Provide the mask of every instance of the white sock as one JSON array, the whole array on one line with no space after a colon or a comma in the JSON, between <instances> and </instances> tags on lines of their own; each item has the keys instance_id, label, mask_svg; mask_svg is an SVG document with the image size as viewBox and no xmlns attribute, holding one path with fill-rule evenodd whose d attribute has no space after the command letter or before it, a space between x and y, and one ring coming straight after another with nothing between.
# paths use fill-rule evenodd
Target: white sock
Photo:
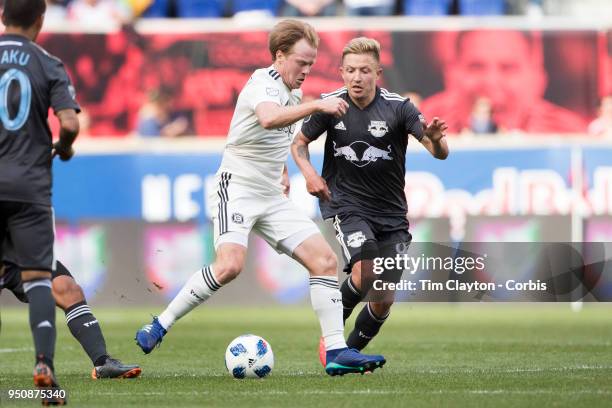
<instances>
[{"instance_id":1,"label":"white sock","mask_svg":"<svg viewBox=\"0 0 612 408\"><path fill-rule=\"evenodd\" d=\"M347 347L344 336L343 309L341 292L339 291L337 278L330 276L317 276L310 278L310 290L312 306L319 319L326 350L332 350Z\"/></svg>"},{"instance_id":2,"label":"white sock","mask_svg":"<svg viewBox=\"0 0 612 408\"><path fill-rule=\"evenodd\" d=\"M218 282L213 273L212 266L209 266L196 272L187 282L167 307L158 317L159 323L167 330L179 319L212 296L221 286Z\"/></svg>"}]
</instances>

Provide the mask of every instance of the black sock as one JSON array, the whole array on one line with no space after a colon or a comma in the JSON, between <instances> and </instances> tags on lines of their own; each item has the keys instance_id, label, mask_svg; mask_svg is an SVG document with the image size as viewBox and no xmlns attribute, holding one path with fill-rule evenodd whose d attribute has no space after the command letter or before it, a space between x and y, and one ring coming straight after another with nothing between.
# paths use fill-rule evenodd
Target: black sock
<instances>
[{"instance_id":1,"label":"black sock","mask_svg":"<svg viewBox=\"0 0 612 408\"><path fill-rule=\"evenodd\" d=\"M101 329L97 320L92 313L90 308L85 301L73 304L65 310L66 318L68 326L72 334L81 345L95 366L103 365L108 355L104 338Z\"/></svg>"},{"instance_id":2,"label":"black sock","mask_svg":"<svg viewBox=\"0 0 612 408\"><path fill-rule=\"evenodd\" d=\"M24 282L23 285L29 304L29 319L35 347L36 362L43 361L49 365L53 371L53 362L56 339L55 314L55 302L51 290L51 283L50 279L38 279Z\"/></svg>"},{"instance_id":3,"label":"black sock","mask_svg":"<svg viewBox=\"0 0 612 408\"><path fill-rule=\"evenodd\" d=\"M368 302L360 312L355 322L355 327L348 337L347 344L348 348L354 348L358 350L361 350L365 348L371 340L379 331L388 316L388 314L382 318L375 315L372 311Z\"/></svg>"},{"instance_id":4,"label":"black sock","mask_svg":"<svg viewBox=\"0 0 612 408\"><path fill-rule=\"evenodd\" d=\"M357 289L349 276L343 283L340 288L340 291L342 295L343 311L343 320L346 321L356 306L362 300L361 292Z\"/></svg>"}]
</instances>

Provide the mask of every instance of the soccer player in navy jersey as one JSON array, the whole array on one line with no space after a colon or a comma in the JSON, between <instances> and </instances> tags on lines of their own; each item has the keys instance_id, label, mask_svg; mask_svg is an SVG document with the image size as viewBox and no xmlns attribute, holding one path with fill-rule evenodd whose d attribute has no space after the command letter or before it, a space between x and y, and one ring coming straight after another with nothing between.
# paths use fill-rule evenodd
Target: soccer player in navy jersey
<instances>
[{"instance_id":1,"label":"soccer player in navy jersey","mask_svg":"<svg viewBox=\"0 0 612 408\"><path fill-rule=\"evenodd\" d=\"M367 292L361 278L366 276L364 266L376 257L395 257L398 252L404 252L412 241L407 216L407 205L404 191L406 150L410 134L418 141L437 159L445 159L448 155L448 147L445 139L446 123L435 117L428 126L424 117L409 100L375 85L382 72L380 64L380 45L376 40L360 37L350 41L343 50L341 73L346 87L323 95L323 99L333 97L343 98L349 105L347 112L340 117L322 113L316 113L305 119L302 128L292 143L292 154L306 180L308 192L318 197L323 218L332 221L347 262L347 270L350 274L341 287L345 321ZM347 340L348 347L362 350L377 333L389 315L394 296L387 294L368 301L357 317L354 328ZM308 144L317 139L323 132L327 132L322 173L321 177L309 161Z\"/></svg>"}]
</instances>

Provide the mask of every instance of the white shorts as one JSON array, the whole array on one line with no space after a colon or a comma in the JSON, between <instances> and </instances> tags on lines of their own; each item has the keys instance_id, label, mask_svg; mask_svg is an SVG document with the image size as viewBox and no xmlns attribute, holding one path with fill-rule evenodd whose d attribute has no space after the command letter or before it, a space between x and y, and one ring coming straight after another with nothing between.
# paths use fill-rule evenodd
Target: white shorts
<instances>
[{"instance_id":1,"label":"white shorts","mask_svg":"<svg viewBox=\"0 0 612 408\"><path fill-rule=\"evenodd\" d=\"M290 199L281 194L277 196L266 196L258 194L252 189L231 181L231 174L223 172L218 177L216 190L210 198L212 219L214 226L214 244L216 249L221 243L235 243L247 247L249 234L251 230L268 242L277 252L292 255L294 250L309 237L320 232L316 224L293 204Z\"/></svg>"}]
</instances>

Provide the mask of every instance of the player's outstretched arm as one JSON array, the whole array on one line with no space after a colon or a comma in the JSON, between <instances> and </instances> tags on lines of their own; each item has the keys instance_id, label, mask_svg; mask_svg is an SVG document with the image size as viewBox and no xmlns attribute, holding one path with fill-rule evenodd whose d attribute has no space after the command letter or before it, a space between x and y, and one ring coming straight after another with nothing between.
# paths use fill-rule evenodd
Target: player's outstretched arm
<instances>
[{"instance_id":1,"label":"player's outstretched arm","mask_svg":"<svg viewBox=\"0 0 612 408\"><path fill-rule=\"evenodd\" d=\"M289 126L305 117L318 112L327 113L339 117L345 114L348 108L348 103L340 98L326 98L292 106L286 106L282 107L273 102L262 102L257 105L255 112L261 126L265 129L274 129Z\"/></svg>"},{"instance_id":2,"label":"player's outstretched arm","mask_svg":"<svg viewBox=\"0 0 612 408\"><path fill-rule=\"evenodd\" d=\"M308 145L311 141L300 131L295 137L291 146L292 155L295 161L306 181L307 190L310 194L318 197L322 200L327 201L331 200L331 193L325 180L318 173L311 163L310 158Z\"/></svg>"},{"instance_id":3,"label":"player's outstretched arm","mask_svg":"<svg viewBox=\"0 0 612 408\"><path fill-rule=\"evenodd\" d=\"M431 123L424 128L424 136L421 140L422 145L431 153L433 157L442 160L447 159L449 152L448 145L445 138L448 127L446 122L436 117L435 116Z\"/></svg>"},{"instance_id":4,"label":"player's outstretched arm","mask_svg":"<svg viewBox=\"0 0 612 408\"><path fill-rule=\"evenodd\" d=\"M62 161L70 160L74 154L72 146L78 134L80 128L77 113L74 109L64 109L56 113L60 123L60 128L59 141L54 144L53 147L52 155L54 158L57 154Z\"/></svg>"}]
</instances>

